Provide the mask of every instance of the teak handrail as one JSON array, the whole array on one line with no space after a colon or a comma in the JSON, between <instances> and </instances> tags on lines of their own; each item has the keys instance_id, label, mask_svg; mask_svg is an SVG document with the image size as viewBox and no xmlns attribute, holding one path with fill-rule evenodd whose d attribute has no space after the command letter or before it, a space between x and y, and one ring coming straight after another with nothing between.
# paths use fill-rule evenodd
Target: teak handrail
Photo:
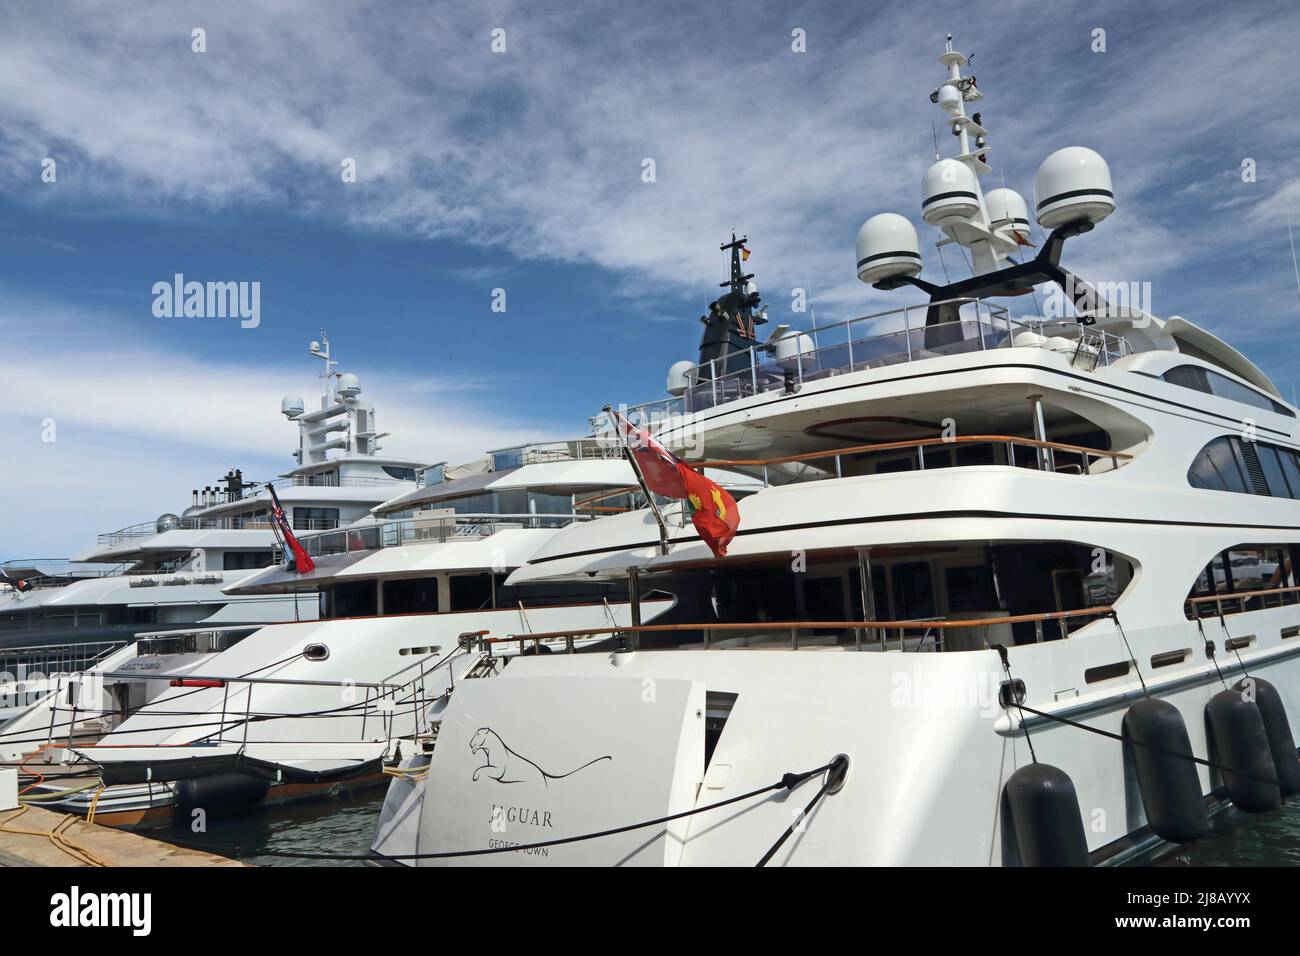
<instances>
[{"instance_id":1,"label":"teak handrail","mask_svg":"<svg viewBox=\"0 0 1300 956\"><path fill-rule=\"evenodd\" d=\"M658 633L678 631L727 631L780 630L791 631L829 628L854 630L875 629L923 630L974 627L1027 622L1059 620L1083 616L1113 616L1115 612L1113 606L1098 606L1090 608L955 621L825 621L663 624L659 625L615 626L520 634L485 639L484 644L574 638L616 633Z\"/></svg>"},{"instance_id":2,"label":"teak handrail","mask_svg":"<svg viewBox=\"0 0 1300 956\"><path fill-rule=\"evenodd\" d=\"M685 462L689 467L696 469L708 467L755 467L837 457L841 455L963 443L1011 443L1032 447L1080 453L1105 458L1130 460L1133 456L1129 454L1062 443L1036 440L1017 436L989 435L975 435L932 438L854 446L768 459L755 459L709 460Z\"/></svg>"},{"instance_id":3,"label":"teak handrail","mask_svg":"<svg viewBox=\"0 0 1300 956\"><path fill-rule=\"evenodd\" d=\"M1242 599L1249 597L1272 594L1289 593L1300 591L1300 586L1290 586L1285 587L1207 596L1194 598L1186 598L1186 604L1197 604Z\"/></svg>"}]
</instances>

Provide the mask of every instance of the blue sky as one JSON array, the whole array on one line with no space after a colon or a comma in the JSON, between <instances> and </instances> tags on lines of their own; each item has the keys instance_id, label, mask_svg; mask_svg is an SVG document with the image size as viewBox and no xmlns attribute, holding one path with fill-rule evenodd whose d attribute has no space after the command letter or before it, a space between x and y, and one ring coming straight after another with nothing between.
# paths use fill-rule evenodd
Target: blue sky
<instances>
[{"instance_id":1,"label":"blue sky","mask_svg":"<svg viewBox=\"0 0 1300 956\"><path fill-rule=\"evenodd\" d=\"M1284 214L1300 214L1299 141L1284 94L1300 23L1295 3L1047 4L712 3L707 5L301 4L10 4L0 11L0 350L7 408L0 424L0 558L76 554L101 533L185 506L189 488L208 484L232 465L260 478L288 469L296 433L277 413L284 392L312 395L316 370L305 347L322 326L376 404L390 451L428 460L465 460L492 446L580 432L601 404L659 398L667 365L695 354L701 313L723 276L718 246L732 226L751 235L752 266L775 321L809 324L790 313L791 289L810 288L822 323L881 308L883 297L854 279L853 234L867 215L893 209L919 223L919 179L929 161L944 32L974 56L996 180L1031 195L1036 165L1059 146L1091 145L1110 160L1120 210L1067 251L1067 263L1092 280L1152 282L1154 313L1186 316L1237 344L1289 393L1300 372L1293 328L1300 309ZM261 326L242 330L234 319L155 318L151 287L178 272L193 280L261 282ZM922 229L929 277L942 276L930 229ZM340 182L342 159L356 159L357 183ZM507 312L491 312L492 289L506 289ZM791 51L792 29L807 31L807 53ZM40 181L44 158L57 161L57 182ZM492 29L505 29L506 53L491 52ZM206 30L207 52L191 51L193 28ZM1241 182L1242 159L1256 161L1257 181ZM656 160L656 182L641 182L643 159ZM1106 30L1106 53L1091 52L1095 28ZM44 419L57 422L57 441L41 442Z\"/></svg>"}]
</instances>

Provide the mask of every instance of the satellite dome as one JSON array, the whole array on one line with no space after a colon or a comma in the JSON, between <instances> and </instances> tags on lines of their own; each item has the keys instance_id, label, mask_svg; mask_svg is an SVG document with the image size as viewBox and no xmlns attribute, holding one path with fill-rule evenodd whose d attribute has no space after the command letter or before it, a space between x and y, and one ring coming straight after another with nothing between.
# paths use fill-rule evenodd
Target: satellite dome
<instances>
[{"instance_id":1,"label":"satellite dome","mask_svg":"<svg viewBox=\"0 0 1300 956\"><path fill-rule=\"evenodd\" d=\"M957 87L951 84L944 84L939 90L937 96L937 103L947 112L956 113L963 100L962 94Z\"/></svg>"},{"instance_id":2,"label":"satellite dome","mask_svg":"<svg viewBox=\"0 0 1300 956\"><path fill-rule=\"evenodd\" d=\"M1075 222L1086 221L1096 225L1115 210L1110 171L1104 159L1096 151L1083 147L1068 147L1053 152L1041 164L1036 175L1035 190L1037 221L1045 230Z\"/></svg>"},{"instance_id":3,"label":"satellite dome","mask_svg":"<svg viewBox=\"0 0 1300 956\"><path fill-rule=\"evenodd\" d=\"M282 400L281 407L281 411L287 418L293 419L304 413L305 407L302 397L295 394L288 394Z\"/></svg>"},{"instance_id":4,"label":"satellite dome","mask_svg":"<svg viewBox=\"0 0 1300 956\"><path fill-rule=\"evenodd\" d=\"M666 389L669 394L675 397L680 396L685 393L687 387L691 384L690 375L696 368L696 363L689 360L681 360L673 364L668 371Z\"/></svg>"},{"instance_id":5,"label":"satellite dome","mask_svg":"<svg viewBox=\"0 0 1300 956\"><path fill-rule=\"evenodd\" d=\"M897 213L882 213L871 217L860 228L856 240L857 273L860 280L869 283L900 276L913 276L921 272L922 264L916 230L909 220Z\"/></svg>"},{"instance_id":6,"label":"satellite dome","mask_svg":"<svg viewBox=\"0 0 1300 956\"><path fill-rule=\"evenodd\" d=\"M162 533L179 528L182 520L175 514L167 513L160 516L155 523L155 528L157 533Z\"/></svg>"},{"instance_id":7,"label":"satellite dome","mask_svg":"<svg viewBox=\"0 0 1300 956\"><path fill-rule=\"evenodd\" d=\"M995 230L1014 240L1016 236L1027 241L1030 231L1030 223L1027 203L1021 195L1013 190L1005 188L990 190L985 196L985 202L991 225Z\"/></svg>"},{"instance_id":8,"label":"satellite dome","mask_svg":"<svg viewBox=\"0 0 1300 956\"><path fill-rule=\"evenodd\" d=\"M358 378L354 373L343 373L339 375L336 392L345 399L351 399L356 397L361 391Z\"/></svg>"},{"instance_id":9,"label":"satellite dome","mask_svg":"<svg viewBox=\"0 0 1300 956\"><path fill-rule=\"evenodd\" d=\"M796 332L788 332L775 342L775 354L777 364L782 368L788 370L795 370L799 368L804 360L800 357L810 355L817 350L814 341L808 334Z\"/></svg>"},{"instance_id":10,"label":"satellite dome","mask_svg":"<svg viewBox=\"0 0 1300 956\"><path fill-rule=\"evenodd\" d=\"M963 163L951 158L936 161L924 174L922 186L922 209L924 221L932 225L941 225L953 219L968 220L979 212L979 195L975 173Z\"/></svg>"},{"instance_id":11,"label":"satellite dome","mask_svg":"<svg viewBox=\"0 0 1300 956\"><path fill-rule=\"evenodd\" d=\"M205 509L201 506L195 505L184 510L181 515L182 520L190 518L202 513Z\"/></svg>"}]
</instances>

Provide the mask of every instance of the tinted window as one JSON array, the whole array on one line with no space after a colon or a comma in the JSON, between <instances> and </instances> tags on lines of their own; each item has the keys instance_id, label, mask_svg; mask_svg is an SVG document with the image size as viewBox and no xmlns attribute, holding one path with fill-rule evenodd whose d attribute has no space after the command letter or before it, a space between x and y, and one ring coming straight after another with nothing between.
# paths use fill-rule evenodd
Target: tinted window
<instances>
[{"instance_id":1,"label":"tinted window","mask_svg":"<svg viewBox=\"0 0 1300 956\"><path fill-rule=\"evenodd\" d=\"M376 615L377 611L377 584L373 581L341 583L323 593L325 616L334 618Z\"/></svg>"},{"instance_id":2,"label":"tinted window","mask_svg":"<svg viewBox=\"0 0 1300 956\"><path fill-rule=\"evenodd\" d=\"M467 575L453 576L450 581L451 611L477 610L492 606L492 577L488 574Z\"/></svg>"},{"instance_id":3,"label":"tinted window","mask_svg":"<svg viewBox=\"0 0 1300 956\"><path fill-rule=\"evenodd\" d=\"M1185 365L1169 369L1161 377L1170 383L1204 392L1262 409L1293 417L1293 413L1284 406L1258 391L1224 375L1199 366Z\"/></svg>"},{"instance_id":4,"label":"tinted window","mask_svg":"<svg viewBox=\"0 0 1300 956\"><path fill-rule=\"evenodd\" d=\"M993 588L991 574L986 566L975 566L946 569L945 579L948 595L948 603L950 611L977 611L995 608L997 603Z\"/></svg>"},{"instance_id":5,"label":"tinted window","mask_svg":"<svg viewBox=\"0 0 1300 956\"><path fill-rule=\"evenodd\" d=\"M891 567L891 577L893 585L894 611L899 620L933 617L935 613L934 597L930 566L928 562L915 562Z\"/></svg>"},{"instance_id":6,"label":"tinted window","mask_svg":"<svg viewBox=\"0 0 1300 956\"><path fill-rule=\"evenodd\" d=\"M339 508L326 508L294 507L293 512L293 529L298 530L329 529L337 527L339 516Z\"/></svg>"},{"instance_id":7,"label":"tinted window","mask_svg":"<svg viewBox=\"0 0 1300 956\"><path fill-rule=\"evenodd\" d=\"M438 583L435 577L384 581L383 585L384 607L384 614L431 613L438 611Z\"/></svg>"},{"instance_id":8,"label":"tinted window","mask_svg":"<svg viewBox=\"0 0 1300 956\"><path fill-rule=\"evenodd\" d=\"M223 570L239 570L266 567L272 563L272 551L254 551L248 552L228 551L223 554Z\"/></svg>"},{"instance_id":9,"label":"tinted window","mask_svg":"<svg viewBox=\"0 0 1300 956\"><path fill-rule=\"evenodd\" d=\"M1219 438L1207 445L1201 454L1205 457L1211 472L1215 477L1214 483L1206 486L1214 488L1241 493L1250 493L1233 447L1233 440L1228 438Z\"/></svg>"},{"instance_id":10,"label":"tinted window","mask_svg":"<svg viewBox=\"0 0 1300 956\"><path fill-rule=\"evenodd\" d=\"M1258 494L1284 498L1300 499L1300 456L1291 450L1259 442L1242 443L1239 438L1226 436L1214 440L1204 447L1188 469L1188 481L1195 488Z\"/></svg>"},{"instance_id":11,"label":"tinted window","mask_svg":"<svg viewBox=\"0 0 1300 956\"><path fill-rule=\"evenodd\" d=\"M1292 490L1292 497L1300 498L1300 461L1297 457L1296 453L1289 450L1280 448L1276 450L1284 472L1287 478L1289 486Z\"/></svg>"},{"instance_id":12,"label":"tinted window","mask_svg":"<svg viewBox=\"0 0 1300 956\"><path fill-rule=\"evenodd\" d=\"M1287 483L1277 451L1272 446L1257 444L1256 453L1265 476L1270 495L1277 497L1295 497Z\"/></svg>"}]
</instances>

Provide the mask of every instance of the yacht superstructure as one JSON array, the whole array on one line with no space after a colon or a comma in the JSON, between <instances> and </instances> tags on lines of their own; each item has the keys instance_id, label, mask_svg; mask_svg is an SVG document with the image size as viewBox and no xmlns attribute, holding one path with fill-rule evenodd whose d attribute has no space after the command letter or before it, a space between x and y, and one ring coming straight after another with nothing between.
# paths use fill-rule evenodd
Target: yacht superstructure
<instances>
[{"instance_id":1,"label":"yacht superstructure","mask_svg":"<svg viewBox=\"0 0 1300 956\"><path fill-rule=\"evenodd\" d=\"M374 508L370 522L298 536L314 567L306 572L277 562L231 588L238 595L297 593L319 607L319 620L268 625L223 652L165 667L152 676L166 687L102 738L73 748L109 787L102 795L70 794L63 808L84 811L95 798L100 822L137 826L169 822L178 806L236 804L312 795L344 782L381 783L385 764L433 746L441 710L455 683L500 664L482 653L481 640L489 635L551 629L576 619L591 627L626 626L654 618L672 603L666 596L639 600L635 619L624 586L601 580L510 587L504 580L564 526L635 507L640 493L620 446L604 438L589 437L499 449L463 466L436 465L423 470L420 483Z\"/></svg>"},{"instance_id":2,"label":"yacht superstructure","mask_svg":"<svg viewBox=\"0 0 1300 956\"><path fill-rule=\"evenodd\" d=\"M1097 863L1180 829L1167 821L1227 794L1240 805L1243 780L1267 783L1256 810L1300 788L1289 730L1300 718L1300 442L1295 409L1245 356L1192 322L1114 302L1059 264L1065 243L1101 223L1116 205L1108 168L1095 151L1071 146L1049 155L1037 173L1035 219L1047 234L1033 253L1028 202L1008 188L983 192L991 134L967 108L984 96L948 38L942 83L931 95L959 147L924 174L922 218L970 256L972 278L940 285L923 280L916 227L896 213L869 218L858 235L857 275L878 288L918 288L928 300L830 326L773 336L673 367L676 394L639 411L673 416L655 436L702 467L729 470L763 483L740 502L741 526L724 559L715 559L683 515L661 524L647 508L564 528L507 580L508 587L563 580L606 580L674 598L671 610L641 627L563 627L487 640L489 651L549 643L556 653L513 657L494 679L459 682L442 713L436 748L416 762L422 777L393 783L374 849L409 864L1011 864L1038 859L1019 800L1048 801L1064 840ZM1163 774L1150 774L1152 755L1179 747L1144 743L1151 716L1184 747ZM1006 300L1025 305L1045 283L1058 313L1014 318ZM1242 746L1223 708L1258 731ZM1172 810L1160 787L1182 779Z\"/></svg>"},{"instance_id":3,"label":"yacht superstructure","mask_svg":"<svg viewBox=\"0 0 1300 956\"><path fill-rule=\"evenodd\" d=\"M371 508L415 483L419 462L381 456L374 406L363 399L356 375L336 372L327 335L312 344L311 353L324 361L320 407L308 412L298 395L285 396L281 412L299 428L299 449L293 453L298 466L269 483L246 482L240 469L233 469L211 486L191 492L191 504L180 514L166 513L154 520L100 535L96 545L70 562L50 563L10 562L3 567L29 584L30 590L11 589L0 601L0 642L7 646L99 641L128 641L138 634L202 623L205 627L233 627L316 617L315 604L291 595L229 596L222 591L270 563L276 539L268 518L268 484L275 486L297 530L340 528L368 518Z\"/></svg>"}]
</instances>

